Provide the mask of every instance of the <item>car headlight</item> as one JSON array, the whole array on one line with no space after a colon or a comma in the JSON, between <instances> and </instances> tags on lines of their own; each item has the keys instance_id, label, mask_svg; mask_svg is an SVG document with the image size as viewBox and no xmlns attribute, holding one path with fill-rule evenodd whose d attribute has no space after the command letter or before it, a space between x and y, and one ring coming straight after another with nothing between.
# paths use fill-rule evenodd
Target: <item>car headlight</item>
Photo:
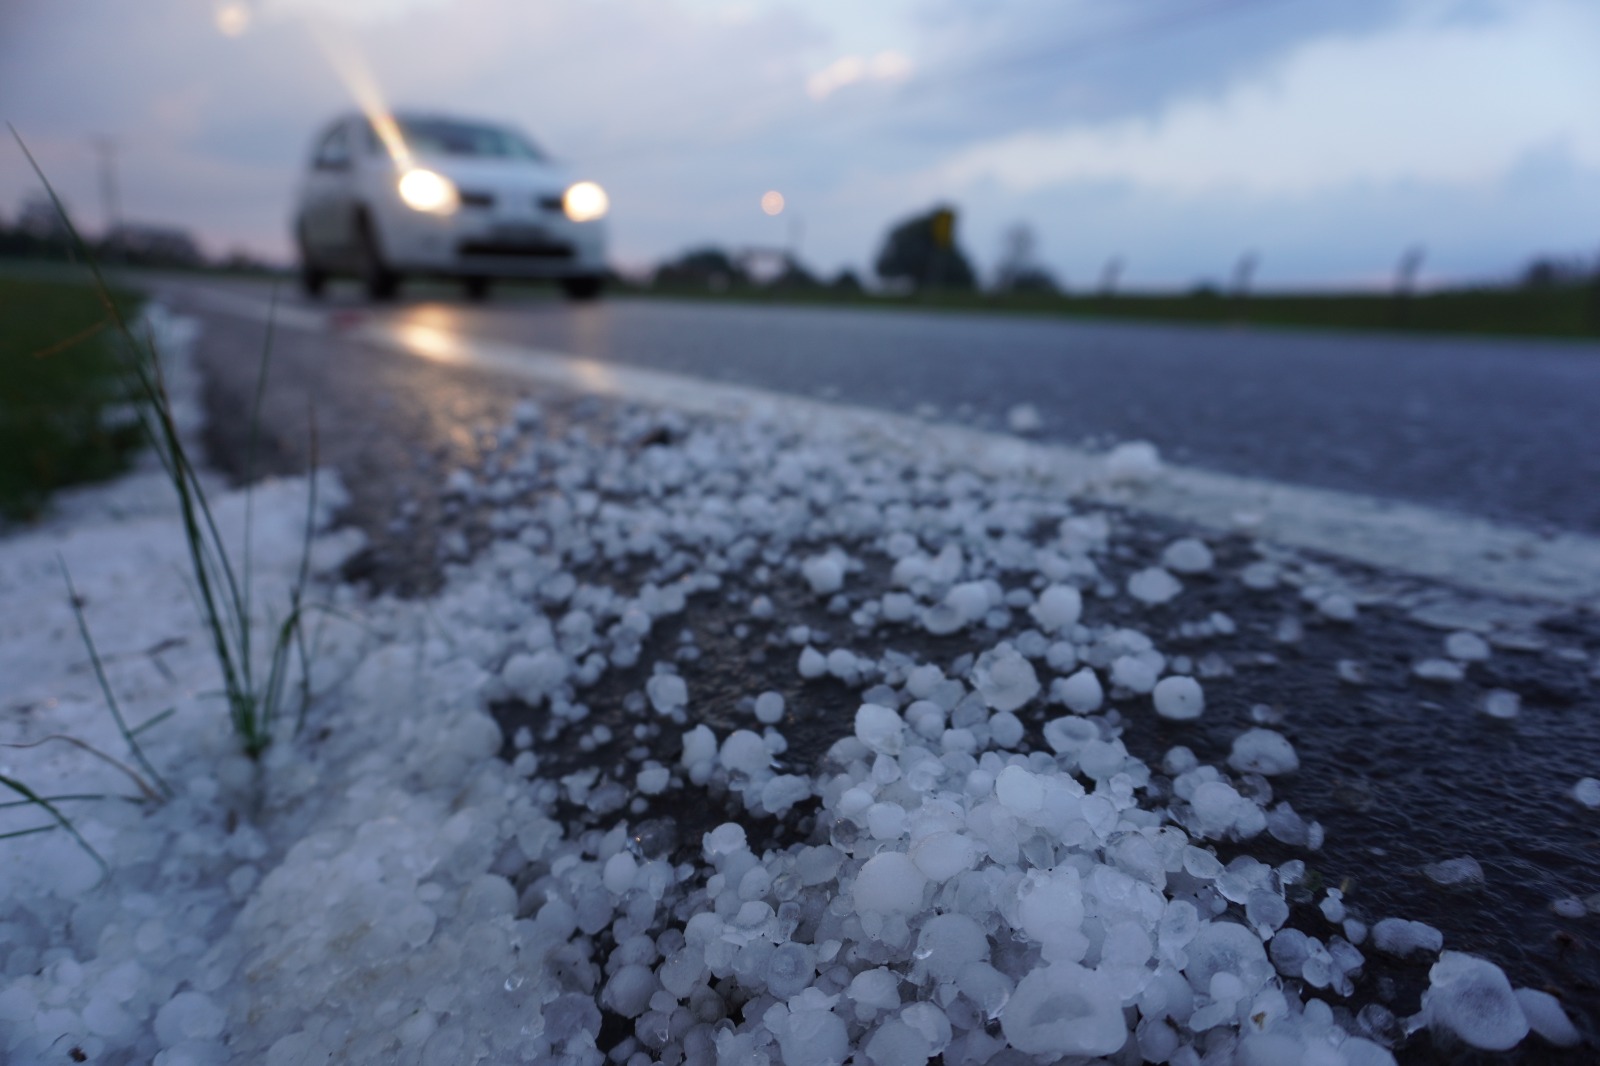
<instances>
[{"instance_id":1,"label":"car headlight","mask_svg":"<svg viewBox=\"0 0 1600 1066\"><path fill-rule=\"evenodd\" d=\"M607 213L609 206L609 199L602 187L593 182L583 181L574 184L567 189L563 198L563 208L568 218L575 222L585 222L599 219Z\"/></svg>"},{"instance_id":2,"label":"car headlight","mask_svg":"<svg viewBox=\"0 0 1600 1066\"><path fill-rule=\"evenodd\" d=\"M398 190L401 200L412 209L422 212L444 215L452 214L459 205L459 195L455 186L450 180L431 170L418 168L409 170L399 178Z\"/></svg>"}]
</instances>

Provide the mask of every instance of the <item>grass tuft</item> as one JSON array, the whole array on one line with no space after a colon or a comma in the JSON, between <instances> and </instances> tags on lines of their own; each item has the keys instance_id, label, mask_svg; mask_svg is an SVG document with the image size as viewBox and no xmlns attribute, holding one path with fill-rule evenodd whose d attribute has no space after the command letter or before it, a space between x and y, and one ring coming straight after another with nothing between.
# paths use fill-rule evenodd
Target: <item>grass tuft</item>
<instances>
[{"instance_id":1,"label":"grass tuft","mask_svg":"<svg viewBox=\"0 0 1600 1066\"><path fill-rule=\"evenodd\" d=\"M122 343L123 363L131 381L138 418L177 496L196 599L220 671L231 724L244 752L257 759L273 741L286 687L298 655L304 699L309 697L309 664L306 658L304 591L308 578L316 499L315 456L313 452L304 543L299 571L291 591L289 614L277 624L262 676L252 644L252 612L248 528L242 578L235 568L195 466L180 437L153 337L138 338L115 301L91 250L71 222L58 195L15 129L10 130L57 210L74 246L85 262L106 317ZM271 332L269 327L258 383L257 411L265 384ZM137 745L118 712L119 726L128 742Z\"/></svg>"}]
</instances>

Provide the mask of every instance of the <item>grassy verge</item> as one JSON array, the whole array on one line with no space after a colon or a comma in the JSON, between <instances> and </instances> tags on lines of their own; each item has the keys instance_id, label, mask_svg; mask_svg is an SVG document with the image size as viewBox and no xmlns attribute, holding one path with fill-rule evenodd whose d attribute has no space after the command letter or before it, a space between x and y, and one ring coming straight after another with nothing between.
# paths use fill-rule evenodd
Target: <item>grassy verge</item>
<instances>
[{"instance_id":1,"label":"grassy verge","mask_svg":"<svg viewBox=\"0 0 1600 1066\"><path fill-rule=\"evenodd\" d=\"M21 521L36 515L52 491L72 484L102 479L121 472L144 436L136 420L111 421L108 415L132 398L113 332L100 297L91 285L57 280L0 277L0 516ZM111 295L125 315L132 315L140 301L131 293L119 291Z\"/></svg>"},{"instance_id":2,"label":"grassy verge","mask_svg":"<svg viewBox=\"0 0 1600 1066\"><path fill-rule=\"evenodd\" d=\"M714 295L702 289L617 287L632 295L756 304L1012 313L1087 319L1108 319L1203 324L1600 339L1600 283L1530 288L1484 288L1435 291L1406 297L1384 294L1265 294L1242 297L1207 292L1163 295L1013 294L942 292L902 296L798 289L736 289Z\"/></svg>"}]
</instances>

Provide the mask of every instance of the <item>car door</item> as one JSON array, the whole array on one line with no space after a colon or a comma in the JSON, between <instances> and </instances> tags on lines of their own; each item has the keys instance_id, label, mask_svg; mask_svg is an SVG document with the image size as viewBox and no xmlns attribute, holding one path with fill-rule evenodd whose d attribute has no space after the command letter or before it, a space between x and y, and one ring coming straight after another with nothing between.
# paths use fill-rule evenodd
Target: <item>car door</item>
<instances>
[{"instance_id":1,"label":"car door","mask_svg":"<svg viewBox=\"0 0 1600 1066\"><path fill-rule=\"evenodd\" d=\"M340 121L325 131L315 147L303 194L300 221L300 236L311 254L324 260L346 258L349 253L349 206L352 198L353 158L348 122Z\"/></svg>"}]
</instances>

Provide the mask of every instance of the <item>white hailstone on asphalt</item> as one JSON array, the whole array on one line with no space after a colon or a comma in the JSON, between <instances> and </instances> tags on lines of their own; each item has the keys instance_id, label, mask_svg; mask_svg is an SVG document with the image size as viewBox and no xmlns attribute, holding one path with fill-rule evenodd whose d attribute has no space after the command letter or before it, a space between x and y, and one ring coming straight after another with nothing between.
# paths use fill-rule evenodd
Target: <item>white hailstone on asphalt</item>
<instances>
[{"instance_id":1,"label":"white hailstone on asphalt","mask_svg":"<svg viewBox=\"0 0 1600 1066\"><path fill-rule=\"evenodd\" d=\"M1029 613L1042 630L1048 633L1059 633L1077 624L1082 613L1082 596L1078 589L1070 585L1052 584L1043 590L1036 601L1029 609Z\"/></svg>"},{"instance_id":2,"label":"white hailstone on asphalt","mask_svg":"<svg viewBox=\"0 0 1600 1066\"><path fill-rule=\"evenodd\" d=\"M939 981L954 981L965 967L972 963L988 961L990 953L990 944L984 927L971 917L958 913L937 914L925 923L918 935L916 954L928 972Z\"/></svg>"},{"instance_id":3,"label":"white hailstone on asphalt","mask_svg":"<svg viewBox=\"0 0 1600 1066\"><path fill-rule=\"evenodd\" d=\"M828 673L828 658L812 646L807 645L802 651L798 661L798 671L801 677L810 680L822 677Z\"/></svg>"},{"instance_id":4,"label":"white hailstone on asphalt","mask_svg":"<svg viewBox=\"0 0 1600 1066\"><path fill-rule=\"evenodd\" d=\"M648 795L658 795L667 789L671 776L670 770L662 766L652 766L639 771L636 776L636 787L641 794Z\"/></svg>"},{"instance_id":5,"label":"white hailstone on asphalt","mask_svg":"<svg viewBox=\"0 0 1600 1066\"><path fill-rule=\"evenodd\" d=\"M840 1066L850 1054L848 1030L845 1020L825 1007L809 1007L789 1012L777 1037L784 1062L789 1066Z\"/></svg>"},{"instance_id":6,"label":"white hailstone on asphalt","mask_svg":"<svg viewBox=\"0 0 1600 1066\"><path fill-rule=\"evenodd\" d=\"M1251 835L1258 824L1264 828L1265 820L1258 806L1229 785L1220 781L1206 781L1196 787L1190 798L1190 806L1201 830L1208 836L1220 837L1234 831L1242 835Z\"/></svg>"},{"instance_id":7,"label":"white hailstone on asphalt","mask_svg":"<svg viewBox=\"0 0 1600 1066\"><path fill-rule=\"evenodd\" d=\"M1423 952L1432 953L1440 951L1443 945L1443 934L1437 929L1424 923L1391 917L1380 920L1372 927L1371 934L1372 943L1378 950L1395 956L1404 957Z\"/></svg>"},{"instance_id":8,"label":"white hailstone on asphalt","mask_svg":"<svg viewBox=\"0 0 1600 1066\"><path fill-rule=\"evenodd\" d=\"M1463 667L1457 662L1449 659L1435 658L1427 658L1413 664L1413 672L1419 679L1440 683L1451 683L1461 681L1465 675Z\"/></svg>"},{"instance_id":9,"label":"white hailstone on asphalt","mask_svg":"<svg viewBox=\"0 0 1600 1066\"><path fill-rule=\"evenodd\" d=\"M1493 963L1465 953L1445 951L1429 971L1429 986L1422 996L1422 1014L1430 1028L1451 1032L1472 1047L1486 1050L1509 1051L1529 1033L1529 1022L1503 971Z\"/></svg>"},{"instance_id":10,"label":"white hailstone on asphalt","mask_svg":"<svg viewBox=\"0 0 1600 1066\"><path fill-rule=\"evenodd\" d=\"M1026 403L1021 403L1011 407L1007 413L1007 424L1012 433L1020 434L1030 434L1038 432L1043 427L1043 421L1038 411L1033 405Z\"/></svg>"},{"instance_id":11,"label":"white hailstone on asphalt","mask_svg":"<svg viewBox=\"0 0 1600 1066\"><path fill-rule=\"evenodd\" d=\"M978 848L974 841L956 831L938 831L930 834L914 842L907 853L920 872L933 881L943 882L973 867L978 858Z\"/></svg>"},{"instance_id":12,"label":"white hailstone on asphalt","mask_svg":"<svg viewBox=\"0 0 1600 1066\"><path fill-rule=\"evenodd\" d=\"M728 822L719 825L703 835L703 850L706 858L714 863L719 859L747 850L747 836L743 827L736 823Z\"/></svg>"},{"instance_id":13,"label":"white hailstone on asphalt","mask_svg":"<svg viewBox=\"0 0 1600 1066\"><path fill-rule=\"evenodd\" d=\"M1111 670L1111 682L1138 694L1148 693L1157 687L1157 680L1160 668L1143 655L1122 655L1113 660Z\"/></svg>"},{"instance_id":14,"label":"white hailstone on asphalt","mask_svg":"<svg viewBox=\"0 0 1600 1066\"><path fill-rule=\"evenodd\" d=\"M843 587L846 564L845 557L836 550L821 555L811 556L804 560L801 565L802 574L814 594L827 595L837 592Z\"/></svg>"},{"instance_id":15,"label":"white hailstone on asphalt","mask_svg":"<svg viewBox=\"0 0 1600 1066\"><path fill-rule=\"evenodd\" d=\"M1600 780L1590 777L1583 777L1572 788L1571 795L1577 802L1590 809L1600 808Z\"/></svg>"},{"instance_id":16,"label":"white hailstone on asphalt","mask_svg":"<svg viewBox=\"0 0 1600 1066\"><path fill-rule=\"evenodd\" d=\"M855 717L855 734L858 740L874 752L887 755L898 755L902 748L905 725L899 714L893 709L876 704L864 703L859 707Z\"/></svg>"},{"instance_id":17,"label":"white hailstone on asphalt","mask_svg":"<svg viewBox=\"0 0 1600 1066\"><path fill-rule=\"evenodd\" d=\"M611 856L604 864L602 874L602 882L607 890L616 895L623 895L633 886L638 870L637 862L629 852L621 851Z\"/></svg>"},{"instance_id":18,"label":"white hailstone on asphalt","mask_svg":"<svg viewBox=\"0 0 1600 1066\"><path fill-rule=\"evenodd\" d=\"M1009 712L1017 710L1036 696L1041 688L1032 664L1008 643L1003 643L979 656L973 670L973 682L987 706L996 711Z\"/></svg>"},{"instance_id":19,"label":"white hailstone on asphalt","mask_svg":"<svg viewBox=\"0 0 1600 1066\"><path fill-rule=\"evenodd\" d=\"M1138 485L1148 483L1160 475L1162 467L1159 451L1154 444L1144 441L1132 441L1122 443L1113 448L1103 461L1107 480L1114 484Z\"/></svg>"},{"instance_id":20,"label":"white hailstone on asphalt","mask_svg":"<svg viewBox=\"0 0 1600 1066\"><path fill-rule=\"evenodd\" d=\"M569 660L559 652L549 647L531 654L518 653L510 657L502 670L501 677L506 686L525 702L535 706L568 678L571 666Z\"/></svg>"},{"instance_id":21,"label":"white hailstone on asphalt","mask_svg":"<svg viewBox=\"0 0 1600 1066\"><path fill-rule=\"evenodd\" d=\"M1156 711L1161 717L1173 720L1188 720L1198 718L1204 712L1205 702L1202 687L1194 678L1182 676L1171 676L1161 680L1153 686L1153 698ZM1254 730L1251 732L1269 732L1264 730Z\"/></svg>"},{"instance_id":22,"label":"white hailstone on asphalt","mask_svg":"<svg viewBox=\"0 0 1600 1066\"><path fill-rule=\"evenodd\" d=\"M1186 537L1174 541L1165 548L1162 555L1162 565L1167 569L1178 573L1191 574L1203 573L1211 569L1214 564L1214 557L1209 547L1198 538Z\"/></svg>"},{"instance_id":23,"label":"white hailstone on asphalt","mask_svg":"<svg viewBox=\"0 0 1600 1066\"><path fill-rule=\"evenodd\" d=\"M1483 883L1485 877L1481 864L1472 856L1463 856L1424 865L1422 873L1431 881L1440 886L1453 887L1474 886Z\"/></svg>"},{"instance_id":24,"label":"white hailstone on asphalt","mask_svg":"<svg viewBox=\"0 0 1600 1066\"><path fill-rule=\"evenodd\" d=\"M754 702L754 713L757 720L764 724L772 725L781 721L785 710L785 701L782 695L775 691L765 691L758 696Z\"/></svg>"},{"instance_id":25,"label":"white hailstone on asphalt","mask_svg":"<svg viewBox=\"0 0 1600 1066\"><path fill-rule=\"evenodd\" d=\"M1206 921L1201 924L1184 949L1188 961L1183 972L1194 991L1207 995L1211 994L1213 978L1221 974L1229 975L1243 985L1246 994L1253 994L1272 978L1275 969L1267 957L1260 938L1244 925L1229 921Z\"/></svg>"},{"instance_id":26,"label":"white hailstone on asphalt","mask_svg":"<svg viewBox=\"0 0 1600 1066\"><path fill-rule=\"evenodd\" d=\"M1513 691L1502 689L1493 689L1486 693L1480 705L1482 712L1491 717L1501 719L1510 719L1518 716L1521 709L1521 696Z\"/></svg>"},{"instance_id":27,"label":"white hailstone on asphalt","mask_svg":"<svg viewBox=\"0 0 1600 1066\"><path fill-rule=\"evenodd\" d=\"M1023 977L1006 1003L1000 1018L1002 1029L1011 1046L1027 1054L1053 1056L1105 1056L1117 1052L1126 1042L1129 1035L1120 997L1098 973L1073 962L1058 962L1037 968Z\"/></svg>"},{"instance_id":28,"label":"white hailstone on asphalt","mask_svg":"<svg viewBox=\"0 0 1600 1066\"><path fill-rule=\"evenodd\" d=\"M1160 567L1149 567L1135 573L1128 578L1126 585L1127 592L1134 598L1144 603L1154 605L1165 603L1176 597L1182 590L1182 584L1171 573Z\"/></svg>"},{"instance_id":29,"label":"white hailstone on asphalt","mask_svg":"<svg viewBox=\"0 0 1600 1066\"><path fill-rule=\"evenodd\" d=\"M1277 731L1254 727L1234 739L1228 761L1230 767L1241 772L1252 772L1270 776L1295 772L1299 767L1299 759L1290 741Z\"/></svg>"},{"instance_id":30,"label":"white hailstone on asphalt","mask_svg":"<svg viewBox=\"0 0 1600 1066\"><path fill-rule=\"evenodd\" d=\"M688 699L686 683L679 675L662 673L652 676L646 684L646 694L654 710L659 714L669 714L686 706Z\"/></svg>"},{"instance_id":31,"label":"white hailstone on asphalt","mask_svg":"<svg viewBox=\"0 0 1600 1066\"><path fill-rule=\"evenodd\" d=\"M1246 565L1240 572L1241 581L1250 589L1258 591L1269 590L1277 585L1280 575L1279 567L1275 563L1265 560L1259 560Z\"/></svg>"},{"instance_id":32,"label":"white hailstone on asphalt","mask_svg":"<svg viewBox=\"0 0 1600 1066\"><path fill-rule=\"evenodd\" d=\"M1039 776L1020 766L1012 765L1002 769L995 781L995 793L1002 806L1021 819L1038 812L1044 803L1045 789Z\"/></svg>"},{"instance_id":33,"label":"white hailstone on asphalt","mask_svg":"<svg viewBox=\"0 0 1600 1066\"><path fill-rule=\"evenodd\" d=\"M1354 621L1358 614L1358 609L1356 603L1348 596L1339 592L1322 597L1316 604L1318 610L1323 616L1335 621L1348 623Z\"/></svg>"},{"instance_id":34,"label":"white hailstone on asphalt","mask_svg":"<svg viewBox=\"0 0 1600 1066\"><path fill-rule=\"evenodd\" d=\"M720 762L728 771L752 777L758 776L770 767L771 756L762 737L752 731L740 729L733 732L724 740L719 753Z\"/></svg>"},{"instance_id":35,"label":"white hailstone on asphalt","mask_svg":"<svg viewBox=\"0 0 1600 1066\"><path fill-rule=\"evenodd\" d=\"M1542 991L1528 988L1516 988L1514 993L1532 1030L1552 1045L1565 1048L1578 1046L1582 1036L1569 1018L1556 997Z\"/></svg>"},{"instance_id":36,"label":"white hailstone on asphalt","mask_svg":"<svg viewBox=\"0 0 1600 1066\"><path fill-rule=\"evenodd\" d=\"M943 600L943 604L954 611L962 620L963 625L974 623L982 619L996 602L992 594L993 590L989 582L981 581L971 581L957 584L951 587Z\"/></svg>"},{"instance_id":37,"label":"white hailstone on asphalt","mask_svg":"<svg viewBox=\"0 0 1600 1066\"><path fill-rule=\"evenodd\" d=\"M909 914L920 909L927 879L905 852L887 851L873 856L864 863L857 875L851 891L855 909L858 913Z\"/></svg>"},{"instance_id":38,"label":"white hailstone on asphalt","mask_svg":"<svg viewBox=\"0 0 1600 1066\"><path fill-rule=\"evenodd\" d=\"M768 813L781 815L794 805L809 799L812 794L811 780L806 776L785 774L774 776L767 780L761 791L761 805Z\"/></svg>"},{"instance_id":39,"label":"white hailstone on asphalt","mask_svg":"<svg viewBox=\"0 0 1600 1066\"><path fill-rule=\"evenodd\" d=\"M1463 662L1478 662L1487 660L1490 656L1490 647L1484 639L1475 633L1468 631L1457 631L1448 635L1445 641L1446 654L1452 659Z\"/></svg>"},{"instance_id":40,"label":"white hailstone on asphalt","mask_svg":"<svg viewBox=\"0 0 1600 1066\"><path fill-rule=\"evenodd\" d=\"M1056 680L1052 685L1052 695L1077 714L1089 714L1099 710L1103 703L1104 693L1098 677L1092 668L1084 667L1068 677Z\"/></svg>"}]
</instances>

